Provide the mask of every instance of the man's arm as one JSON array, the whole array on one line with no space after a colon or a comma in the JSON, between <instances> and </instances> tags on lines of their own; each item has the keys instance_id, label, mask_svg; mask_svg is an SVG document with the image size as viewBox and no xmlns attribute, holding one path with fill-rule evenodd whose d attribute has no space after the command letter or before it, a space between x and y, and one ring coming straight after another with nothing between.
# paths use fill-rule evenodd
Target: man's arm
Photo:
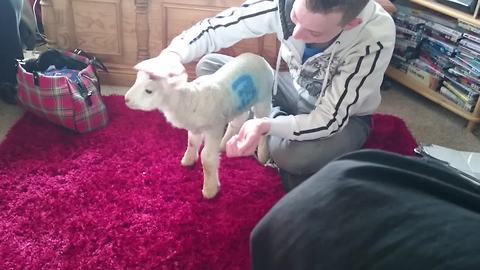
<instances>
[{"instance_id":1,"label":"man's arm","mask_svg":"<svg viewBox=\"0 0 480 270\"><path fill-rule=\"evenodd\" d=\"M280 116L270 120L271 127L269 133L271 135L292 140L311 140L330 136L342 130L346 125L349 119L352 114L371 114L378 106L380 102L380 86L393 51L394 39L386 45L379 42L366 46L350 56L345 61L344 65L340 66L337 71L338 73L333 77L331 85L327 88L319 106L316 107L311 113L298 115Z\"/></svg>"},{"instance_id":2,"label":"man's arm","mask_svg":"<svg viewBox=\"0 0 480 270\"><path fill-rule=\"evenodd\" d=\"M278 31L281 32L281 25L278 13L278 1L268 1L248 0L239 7L232 7L220 13L214 17L205 19L199 22L173 39L171 43L166 50L172 51L180 55L183 63L187 63L208 53L217 51L223 48L227 48L244 39L252 38L261 36Z\"/></svg>"},{"instance_id":3,"label":"man's arm","mask_svg":"<svg viewBox=\"0 0 480 270\"><path fill-rule=\"evenodd\" d=\"M252 119L245 122L242 126L238 134L234 136L227 142L226 149L226 153L228 157L248 156L253 154L256 150L262 136L266 135L270 129L270 125L269 118L261 118L257 119Z\"/></svg>"},{"instance_id":4,"label":"man's arm","mask_svg":"<svg viewBox=\"0 0 480 270\"><path fill-rule=\"evenodd\" d=\"M188 63L208 53L217 51L223 48L227 48L244 39L262 36L276 31L281 32L281 25L278 13L278 1L268 1L248 0L239 7L230 8L222 12L214 17L205 19L199 22L173 39L169 46L161 52L159 56L143 61L136 65L135 69L144 71L150 74L154 77L173 77L181 75L186 72L183 63Z\"/></svg>"}]
</instances>

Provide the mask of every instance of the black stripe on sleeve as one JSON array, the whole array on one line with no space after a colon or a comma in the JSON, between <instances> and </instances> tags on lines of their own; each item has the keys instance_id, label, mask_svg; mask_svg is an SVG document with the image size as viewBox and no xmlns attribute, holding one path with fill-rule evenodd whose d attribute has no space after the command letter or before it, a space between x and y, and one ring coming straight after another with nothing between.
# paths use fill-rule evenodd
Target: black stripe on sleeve
<instances>
[{"instance_id":1,"label":"black stripe on sleeve","mask_svg":"<svg viewBox=\"0 0 480 270\"><path fill-rule=\"evenodd\" d=\"M350 104L349 104L347 108L345 117L342 120L341 124L339 126L339 130L344 124L349 116L349 111L350 107L354 105L358 100L359 96L359 91L368 77L372 74L375 69L377 62L384 47L381 43L382 42L377 42L377 44L380 48L376 53L374 60L374 61L368 74L367 74L362 78L361 82L357 88L356 91L356 95L354 101ZM338 130L331 132L331 134L332 134L338 131Z\"/></svg>"},{"instance_id":2,"label":"black stripe on sleeve","mask_svg":"<svg viewBox=\"0 0 480 270\"><path fill-rule=\"evenodd\" d=\"M248 7L259 3L266 2L273 2L273 0L258 0L258 1L251 3L243 4L239 7L241 8ZM234 14L235 10L233 11L229 14L224 16L216 16L213 18L218 18L216 19L228 17Z\"/></svg>"},{"instance_id":3,"label":"black stripe on sleeve","mask_svg":"<svg viewBox=\"0 0 480 270\"><path fill-rule=\"evenodd\" d=\"M320 131L328 129L334 122L339 110L341 104L346 96L351 79L357 74L363 61L364 57L370 54L370 46L367 46L365 55L359 58L355 71L347 78L345 85L345 89L335 107L335 111L331 120L327 124L326 126L321 127L308 130L298 131L300 132L294 132L294 136L299 136L303 134L311 133ZM337 130L331 132L330 135L336 133L344 124L346 120L349 116L349 111L350 107L354 105L358 101L359 95L359 91L368 77L372 74L375 69L377 62L384 47L380 42L376 42L380 49L376 53L374 60L370 69L369 73L364 76L359 84L356 89L356 93L355 98L352 103L348 105L346 110L346 114L342 121Z\"/></svg>"},{"instance_id":4,"label":"black stripe on sleeve","mask_svg":"<svg viewBox=\"0 0 480 270\"><path fill-rule=\"evenodd\" d=\"M237 10L233 10L227 15L219 15L214 17L214 18L219 19L220 19L232 16L235 12ZM209 17L208 21L209 23L211 19Z\"/></svg>"},{"instance_id":5,"label":"black stripe on sleeve","mask_svg":"<svg viewBox=\"0 0 480 270\"><path fill-rule=\"evenodd\" d=\"M194 39L189 42L189 44L191 44L198 40L204 34L210 30L214 30L220 27L228 27L232 25L234 25L245 19L246 19L262 15L270 12L274 12L278 10L278 7L276 7L271 9L265 10L255 13L239 17L237 20L223 25L220 25L210 26L200 32Z\"/></svg>"}]
</instances>

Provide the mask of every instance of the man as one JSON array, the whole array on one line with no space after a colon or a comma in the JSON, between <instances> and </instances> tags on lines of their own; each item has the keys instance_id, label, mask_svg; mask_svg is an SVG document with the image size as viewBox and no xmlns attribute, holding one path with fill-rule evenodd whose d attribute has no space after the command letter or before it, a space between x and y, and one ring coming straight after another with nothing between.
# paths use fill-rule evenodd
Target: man
<instances>
[{"instance_id":1,"label":"man","mask_svg":"<svg viewBox=\"0 0 480 270\"><path fill-rule=\"evenodd\" d=\"M16 59L23 59L23 49L19 29L21 18L21 14L23 5L23 1L17 0L12 0L10 1L0 1L0 24L2 27L0 33L2 37L2 41L0 47L0 99L11 104L15 104L16 90Z\"/></svg>"},{"instance_id":2,"label":"man","mask_svg":"<svg viewBox=\"0 0 480 270\"><path fill-rule=\"evenodd\" d=\"M267 1L249 0L239 7L228 9L215 17L203 20L174 39L168 47L157 57L138 64L136 68L150 73L155 76L176 76L184 72L183 64L203 56L197 66L197 76L213 73L232 57L209 53L228 47L243 39L256 37L275 32L282 45L279 54L289 67L289 72L278 72L280 61L277 61L275 92L279 90L273 100L274 111L271 118L249 120L242 127L238 135L232 138L227 145L227 156L245 156L253 154L261 136L269 135L270 156L280 171L288 189L317 171L330 161L345 153L361 148L368 136L371 125L371 115L380 103L380 86L393 51L395 39L395 26L389 14L378 4L372 0L279 0Z\"/></svg>"}]
</instances>

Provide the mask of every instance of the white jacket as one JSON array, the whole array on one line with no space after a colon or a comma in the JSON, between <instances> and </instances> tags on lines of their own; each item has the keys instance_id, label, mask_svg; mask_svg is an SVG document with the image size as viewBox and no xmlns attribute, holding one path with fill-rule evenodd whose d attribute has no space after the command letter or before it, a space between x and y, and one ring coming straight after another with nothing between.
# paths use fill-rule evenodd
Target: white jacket
<instances>
[{"instance_id":1,"label":"white jacket","mask_svg":"<svg viewBox=\"0 0 480 270\"><path fill-rule=\"evenodd\" d=\"M302 66L302 59L305 43L291 37L293 26L289 16L293 1L277 0L248 0L241 6L228 9L214 17L203 20L173 39L167 49L180 54L183 63L187 63L208 53L229 47L243 39L263 36L270 33L276 33L281 43L280 56L288 64L294 83L300 95L313 104L317 105L311 113L298 115L280 116L270 120L271 128L269 134L293 140L310 140L330 136L345 127L351 115L370 115L376 110L381 101L380 88L384 74L393 52L395 40L395 25L390 15L377 3L371 0L357 17L362 18L362 23L350 30L343 31L334 43L322 52L309 58Z\"/></svg>"}]
</instances>

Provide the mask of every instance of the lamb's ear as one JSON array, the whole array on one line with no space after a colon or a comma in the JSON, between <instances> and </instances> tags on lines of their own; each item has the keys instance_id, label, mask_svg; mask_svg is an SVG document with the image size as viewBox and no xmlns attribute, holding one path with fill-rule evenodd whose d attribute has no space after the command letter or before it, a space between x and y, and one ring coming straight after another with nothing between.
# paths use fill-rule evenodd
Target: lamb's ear
<instances>
[{"instance_id":1,"label":"lamb's ear","mask_svg":"<svg viewBox=\"0 0 480 270\"><path fill-rule=\"evenodd\" d=\"M167 83L174 89L188 82L188 74L185 72L181 73L183 74L177 75L173 75L168 77L167 79Z\"/></svg>"},{"instance_id":2,"label":"lamb's ear","mask_svg":"<svg viewBox=\"0 0 480 270\"><path fill-rule=\"evenodd\" d=\"M136 79L137 83L139 81L145 81L150 79L150 75L146 72L144 71L140 71L140 69L137 73L137 77Z\"/></svg>"}]
</instances>

